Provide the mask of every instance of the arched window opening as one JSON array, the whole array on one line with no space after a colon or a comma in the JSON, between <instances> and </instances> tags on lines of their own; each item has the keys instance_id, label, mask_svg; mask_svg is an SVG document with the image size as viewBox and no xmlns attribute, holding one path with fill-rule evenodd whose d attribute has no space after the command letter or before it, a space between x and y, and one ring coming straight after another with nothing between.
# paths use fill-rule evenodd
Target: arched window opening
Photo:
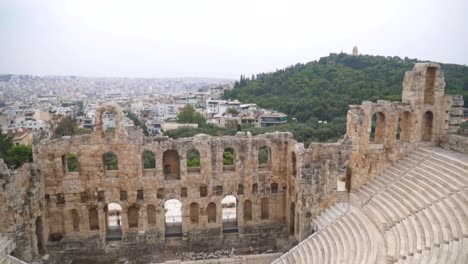
<instances>
[{"instance_id":1,"label":"arched window opening","mask_svg":"<svg viewBox=\"0 0 468 264\"><path fill-rule=\"evenodd\" d=\"M244 217L244 221L251 221L252 219L252 202L250 200L246 200L244 203L244 211L243 209Z\"/></svg>"},{"instance_id":2,"label":"arched window opening","mask_svg":"<svg viewBox=\"0 0 468 264\"><path fill-rule=\"evenodd\" d=\"M173 237L182 236L182 214L181 207L182 209L182 204L179 200L175 199L170 199L172 200L168 200L164 203L165 215L165 236L168 237Z\"/></svg>"},{"instance_id":3,"label":"arched window opening","mask_svg":"<svg viewBox=\"0 0 468 264\"><path fill-rule=\"evenodd\" d=\"M258 192L258 184L256 183L255 182L252 186L252 194L257 194Z\"/></svg>"},{"instance_id":4,"label":"arched window opening","mask_svg":"<svg viewBox=\"0 0 468 264\"><path fill-rule=\"evenodd\" d=\"M99 230L98 209L94 207L95 208L90 208L88 212L89 222L90 229L91 231L95 230Z\"/></svg>"},{"instance_id":5,"label":"arched window opening","mask_svg":"<svg viewBox=\"0 0 468 264\"><path fill-rule=\"evenodd\" d=\"M262 198L261 199L261 219L264 220L269 219L269 199L266 197Z\"/></svg>"},{"instance_id":6,"label":"arched window opening","mask_svg":"<svg viewBox=\"0 0 468 264\"><path fill-rule=\"evenodd\" d=\"M143 156L143 165L144 169L155 169L156 167L155 155L152 151L146 150L143 153L142 158Z\"/></svg>"},{"instance_id":7,"label":"arched window opening","mask_svg":"<svg viewBox=\"0 0 468 264\"><path fill-rule=\"evenodd\" d=\"M190 206L190 220L191 224L198 224L199 222L199 205L196 203L191 203Z\"/></svg>"},{"instance_id":8,"label":"arched window opening","mask_svg":"<svg viewBox=\"0 0 468 264\"><path fill-rule=\"evenodd\" d=\"M260 168L267 168L269 167L270 157L270 150L267 146L263 146L259 148L258 153L258 163Z\"/></svg>"},{"instance_id":9,"label":"arched window opening","mask_svg":"<svg viewBox=\"0 0 468 264\"><path fill-rule=\"evenodd\" d=\"M154 205L148 205L147 208L147 216L148 224L151 225L155 225L156 223L156 210Z\"/></svg>"},{"instance_id":10,"label":"arched window opening","mask_svg":"<svg viewBox=\"0 0 468 264\"><path fill-rule=\"evenodd\" d=\"M428 67L426 70L425 82L424 95L424 104L430 104L430 105L434 104L434 100L435 90L434 92L435 86L435 76L437 68L435 67Z\"/></svg>"},{"instance_id":11,"label":"arched window opening","mask_svg":"<svg viewBox=\"0 0 468 264\"><path fill-rule=\"evenodd\" d=\"M242 184L238 184L237 194L239 195L243 195L244 193L244 186Z\"/></svg>"},{"instance_id":12,"label":"arched window opening","mask_svg":"<svg viewBox=\"0 0 468 264\"><path fill-rule=\"evenodd\" d=\"M194 148L193 148L187 151L187 172L190 173L196 173L200 172L200 162L201 164L200 158L200 154L198 150Z\"/></svg>"},{"instance_id":13,"label":"arched window opening","mask_svg":"<svg viewBox=\"0 0 468 264\"><path fill-rule=\"evenodd\" d=\"M116 113L113 111L104 111L102 114L101 121L102 119L102 125L103 131L107 134L114 134L116 129Z\"/></svg>"},{"instance_id":14,"label":"arched window opening","mask_svg":"<svg viewBox=\"0 0 468 264\"><path fill-rule=\"evenodd\" d=\"M289 225L290 229L290 235L294 235L295 233L295 205L292 201L290 208L290 221Z\"/></svg>"},{"instance_id":15,"label":"arched window opening","mask_svg":"<svg viewBox=\"0 0 468 264\"><path fill-rule=\"evenodd\" d=\"M71 212L72 223L73 231L75 232L79 232L80 230L80 218L77 210L76 209L72 209Z\"/></svg>"},{"instance_id":16,"label":"arched window opening","mask_svg":"<svg viewBox=\"0 0 468 264\"><path fill-rule=\"evenodd\" d=\"M78 157L74 154L70 154L72 153L65 155L62 156L62 164L64 172L64 173L69 172L78 172L79 170L79 166Z\"/></svg>"},{"instance_id":17,"label":"arched window opening","mask_svg":"<svg viewBox=\"0 0 468 264\"><path fill-rule=\"evenodd\" d=\"M106 219L106 240L110 241L115 240L121 240L122 238L122 208L119 204L115 203L110 203L105 207Z\"/></svg>"},{"instance_id":18,"label":"arched window opening","mask_svg":"<svg viewBox=\"0 0 468 264\"><path fill-rule=\"evenodd\" d=\"M137 206L135 205L128 207L128 224L129 228L136 228L138 227L139 215L139 210Z\"/></svg>"},{"instance_id":19,"label":"arched window opening","mask_svg":"<svg viewBox=\"0 0 468 264\"><path fill-rule=\"evenodd\" d=\"M278 193L278 184L276 183L271 183L271 193Z\"/></svg>"},{"instance_id":20,"label":"arched window opening","mask_svg":"<svg viewBox=\"0 0 468 264\"><path fill-rule=\"evenodd\" d=\"M381 112L378 112L372 116L371 126L370 141L372 143L380 144L384 143L385 137L386 122L385 118L385 114Z\"/></svg>"},{"instance_id":21,"label":"arched window opening","mask_svg":"<svg viewBox=\"0 0 468 264\"><path fill-rule=\"evenodd\" d=\"M200 197L207 197L208 192L207 187L208 186L202 185L204 186L200 186Z\"/></svg>"},{"instance_id":22,"label":"arched window opening","mask_svg":"<svg viewBox=\"0 0 468 264\"><path fill-rule=\"evenodd\" d=\"M296 156L295 152L291 152L291 166L292 176L295 177L296 177L297 172L296 161Z\"/></svg>"},{"instance_id":23,"label":"arched window opening","mask_svg":"<svg viewBox=\"0 0 468 264\"><path fill-rule=\"evenodd\" d=\"M113 153L112 152L108 152L104 154L104 157L105 169L109 171L112 170L118 170L118 160L117 156Z\"/></svg>"},{"instance_id":24,"label":"arched window opening","mask_svg":"<svg viewBox=\"0 0 468 264\"><path fill-rule=\"evenodd\" d=\"M411 131L412 123L412 116L411 112L407 111L404 111L401 116L400 119L400 126L399 124L400 130L400 137L399 139L404 142L409 142L410 140Z\"/></svg>"},{"instance_id":25,"label":"arched window opening","mask_svg":"<svg viewBox=\"0 0 468 264\"><path fill-rule=\"evenodd\" d=\"M226 195L221 202L222 214L223 232L226 233L238 232L237 223L237 201L235 197L231 195Z\"/></svg>"},{"instance_id":26,"label":"arched window opening","mask_svg":"<svg viewBox=\"0 0 468 264\"><path fill-rule=\"evenodd\" d=\"M164 152L163 157L163 164L164 174L165 180L176 180L180 179L180 162L178 153L174 150L168 150Z\"/></svg>"},{"instance_id":27,"label":"arched window opening","mask_svg":"<svg viewBox=\"0 0 468 264\"><path fill-rule=\"evenodd\" d=\"M228 171L230 171L235 170L235 166L234 161L235 161L234 150L233 148L226 148L223 153L223 170Z\"/></svg>"},{"instance_id":28,"label":"arched window opening","mask_svg":"<svg viewBox=\"0 0 468 264\"><path fill-rule=\"evenodd\" d=\"M216 223L217 218L216 205L216 204L212 202L210 203L209 203L207 207L208 223Z\"/></svg>"},{"instance_id":29,"label":"arched window opening","mask_svg":"<svg viewBox=\"0 0 468 264\"><path fill-rule=\"evenodd\" d=\"M433 113L430 111L428 111L424 113L422 122L421 127L421 137L422 141L426 141L428 142L432 140L433 119Z\"/></svg>"}]
</instances>

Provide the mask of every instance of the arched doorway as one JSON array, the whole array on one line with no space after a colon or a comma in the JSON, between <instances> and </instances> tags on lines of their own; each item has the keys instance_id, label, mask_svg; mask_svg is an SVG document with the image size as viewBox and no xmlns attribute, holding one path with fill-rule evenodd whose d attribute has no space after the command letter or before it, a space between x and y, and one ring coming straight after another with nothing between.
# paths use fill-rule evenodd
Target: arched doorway
<instances>
[{"instance_id":1,"label":"arched doorway","mask_svg":"<svg viewBox=\"0 0 468 264\"><path fill-rule=\"evenodd\" d=\"M237 202L236 197L235 197L231 195L226 195L221 202L222 214L222 218L223 232L225 233L229 233L238 232L237 221Z\"/></svg>"},{"instance_id":2,"label":"arched doorway","mask_svg":"<svg viewBox=\"0 0 468 264\"><path fill-rule=\"evenodd\" d=\"M175 199L169 199L171 200L167 200L164 204L165 214L165 236L168 237L173 237L182 236L182 204L179 200Z\"/></svg>"},{"instance_id":3,"label":"arched doorway","mask_svg":"<svg viewBox=\"0 0 468 264\"><path fill-rule=\"evenodd\" d=\"M42 218L40 217L39 216L36 220L35 224L35 228L37 243L37 249L39 254L41 255L44 253L43 240L44 242L43 233L43 227Z\"/></svg>"},{"instance_id":4,"label":"arched doorway","mask_svg":"<svg viewBox=\"0 0 468 264\"><path fill-rule=\"evenodd\" d=\"M432 139L433 119L433 113L430 111L428 111L424 113L422 122L421 127L421 140L424 141L430 142Z\"/></svg>"},{"instance_id":5,"label":"arched doorway","mask_svg":"<svg viewBox=\"0 0 468 264\"><path fill-rule=\"evenodd\" d=\"M371 126L370 141L371 143L380 144L384 143L385 137L386 131L385 133L386 125L386 121L385 114L382 112L377 112L372 116L371 121Z\"/></svg>"},{"instance_id":6,"label":"arched doorway","mask_svg":"<svg viewBox=\"0 0 468 264\"><path fill-rule=\"evenodd\" d=\"M294 235L295 233L295 205L292 201L291 203L290 210L290 235Z\"/></svg>"},{"instance_id":7,"label":"arched doorway","mask_svg":"<svg viewBox=\"0 0 468 264\"><path fill-rule=\"evenodd\" d=\"M106 210L106 222L107 226L106 231L106 240L110 241L115 240L121 240L122 238L122 218L121 216L122 212L122 208L119 204L115 203L111 203L107 205Z\"/></svg>"}]
</instances>

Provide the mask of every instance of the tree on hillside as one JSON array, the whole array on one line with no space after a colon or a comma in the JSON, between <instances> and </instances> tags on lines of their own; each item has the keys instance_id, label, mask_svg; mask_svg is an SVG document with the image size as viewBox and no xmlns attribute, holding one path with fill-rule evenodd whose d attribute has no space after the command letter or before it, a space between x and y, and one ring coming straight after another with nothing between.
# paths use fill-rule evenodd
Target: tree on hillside
<instances>
[{"instance_id":1,"label":"tree on hillside","mask_svg":"<svg viewBox=\"0 0 468 264\"><path fill-rule=\"evenodd\" d=\"M6 134L2 134L2 132L0 129L0 158L5 159L7 153L9 149L11 149L13 146L13 141L12 143L13 137L14 136Z\"/></svg>"},{"instance_id":2,"label":"tree on hillside","mask_svg":"<svg viewBox=\"0 0 468 264\"><path fill-rule=\"evenodd\" d=\"M126 113L127 117L133 121L135 127L139 127L143 129L143 131L144 135L148 136L148 133L146 124L140 121L137 116L133 113L129 111L123 111Z\"/></svg>"},{"instance_id":3,"label":"tree on hillside","mask_svg":"<svg viewBox=\"0 0 468 264\"><path fill-rule=\"evenodd\" d=\"M13 147L7 151L7 155L5 158L5 163L10 167L17 168L19 167L23 164L27 162L32 162L32 146L19 145Z\"/></svg>"},{"instance_id":4,"label":"tree on hillside","mask_svg":"<svg viewBox=\"0 0 468 264\"><path fill-rule=\"evenodd\" d=\"M195 111L195 109L190 105L186 105L182 111L178 114L177 118L177 122L180 123L194 123L198 124L199 127L202 127L206 125L206 118L200 113Z\"/></svg>"},{"instance_id":5,"label":"tree on hillside","mask_svg":"<svg viewBox=\"0 0 468 264\"><path fill-rule=\"evenodd\" d=\"M54 138L58 138L64 136L70 136L75 135L78 129L78 127L75 121L69 116L68 116L64 118L63 118L57 126L54 133Z\"/></svg>"}]
</instances>

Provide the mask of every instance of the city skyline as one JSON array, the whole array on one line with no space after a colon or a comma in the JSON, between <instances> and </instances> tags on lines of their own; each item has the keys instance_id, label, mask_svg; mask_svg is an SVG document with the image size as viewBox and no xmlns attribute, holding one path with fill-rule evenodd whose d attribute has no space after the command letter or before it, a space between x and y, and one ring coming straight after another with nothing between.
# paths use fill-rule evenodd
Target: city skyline
<instances>
[{"instance_id":1,"label":"city skyline","mask_svg":"<svg viewBox=\"0 0 468 264\"><path fill-rule=\"evenodd\" d=\"M446 63L468 64L468 54L465 49L468 44L468 28L464 26L463 12L468 6L467 2L455 0L448 2L426 1L388 1L376 3L369 1L310 3L306 1L256 1L252 3L247 1L226 2L208 1L172 1L168 3L145 1L131 4L123 1L45 1L40 3L31 1L0 1L0 33L5 41L0 44L0 74L27 74L45 76L125 77L132 78L167 78L188 77L237 79L243 74L247 76L262 72L269 72L295 64L316 60L330 53L349 52L357 45L361 54L407 57Z\"/></svg>"}]
</instances>

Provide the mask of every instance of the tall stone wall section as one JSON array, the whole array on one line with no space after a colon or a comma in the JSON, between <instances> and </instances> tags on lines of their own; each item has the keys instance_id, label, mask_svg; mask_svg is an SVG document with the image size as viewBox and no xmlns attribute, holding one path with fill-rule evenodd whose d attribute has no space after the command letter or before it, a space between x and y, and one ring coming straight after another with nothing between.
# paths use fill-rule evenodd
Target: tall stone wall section
<instances>
[{"instance_id":1,"label":"tall stone wall section","mask_svg":"<svg viewBox=\"0 0 468 264\"><path fill-rule=\"evenodd\" d=\"M4 234L15 241L16 249L12 254L17 257L24 260L29 261L40 256L41 252L38 251L38 243L43 242L37 240L36 229L36 220L41 218L45 207L43 187L40 172L36 164L26 164L14 171L9 170L0 158L0 233Z\"/></svg>"},{"instance_id":2,"label":"tall stone wall section","mask_svg":"<svg viewBox=\"0 0 468 264\"><path fill-rule=\"evenodd\" d=\"M439 65L434 63L417 63L412 71L406 72L403 83L402 102L392 102L380 100L376 103L370 102L364 102L360 105L353 105L349 107L347 118L347 130L346 139L351 147L348 165L348 180L351 190L355 190L374 177L393 162L401 158L412 150L422 145L440 145L446 135L457 130L461 122L463 98L459 96L444 95L445 82Z\"/></svg>"}]
</instances>

